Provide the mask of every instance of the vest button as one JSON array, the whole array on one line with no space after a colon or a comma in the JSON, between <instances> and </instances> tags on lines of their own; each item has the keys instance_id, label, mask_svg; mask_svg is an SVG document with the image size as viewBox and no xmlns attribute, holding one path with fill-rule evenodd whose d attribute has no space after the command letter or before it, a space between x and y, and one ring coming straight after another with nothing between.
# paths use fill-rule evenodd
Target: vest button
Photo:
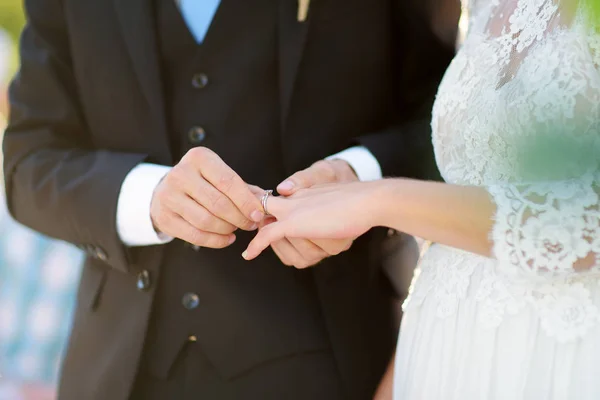
<instances>
[{"instance_id":1,"label":"vest button","mask_svg":"<svg viewBox=\"0 0 600 400\"><path fill-rule=\"evenodd\" d=\"M198 73L193 76L192 81L192 86L197 89L201 89L205 88L208 84L209 82L208 77L206 74L202 73Z\"/></svg>"},{"instance_id":2,"label":"vest button","mask_svg":"<svg viewBox=\"0 0 600 400\"><path fill-rule=\"evenodd\" d=\"M187 293L183 296L182 303L183 305L186 309L191 310L196 309L199 305L199 297L197 294L193 293Z\"/></svg>"},{"instance_id":3,"label":"vest button","mask_svg":"<svg viewBox=\"0 0 600 400\"><path fill-rule=\"evenodd\" d=\"M137 276L136 286L139 291L146 291L150 289L151 284L150 273L146 270L142 270Z\"/></svg>"},{"instance_id":4,"label":"vest button","mask_svg":"<svg viewBox=\"0 0 600 400\"><path fill-rule=\"evenodd\" d=\"M206 133L204 129L200 127L194 127L190 129L188 133L188 137L189 143L195 146L199 145L204 141L206 137Z\"/></svg>"}]
</instances>

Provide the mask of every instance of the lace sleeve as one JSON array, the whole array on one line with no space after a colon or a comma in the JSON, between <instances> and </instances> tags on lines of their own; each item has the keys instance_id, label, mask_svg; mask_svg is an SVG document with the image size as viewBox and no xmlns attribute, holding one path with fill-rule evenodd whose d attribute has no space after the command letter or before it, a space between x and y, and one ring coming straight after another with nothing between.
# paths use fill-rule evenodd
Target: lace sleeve
<instances>
[{"instance_id":1,"label":"lace sleeve","mask_svg":"<svg viewBox=\"0 0 600 400\"><path fill-rule=\"evenodd\" d=\"M537 0L533 2L519 1L513 11L500 7L495 12L496 18L488 22L488 33L507 40L511 47L505 57L505 73L499 86L508 85L505 89L515 91L515 102L523 107L523 118L517 111L505 120L530 121L510 130L508 121L506 131L520 132L511 150L511 161L506 165L517 166L513 173L508 173L510 183L500 183L487 187L497 206L494 225L491 235L494 256L512 266L518 271L541 276L566 276L592 270L600 270L600 143L598 57L600 38L590 5L592 0L584 0L576 7L577 2L569 0ZM528 87L520 98L515 83ZM550 62L558 52L564 52L554 63ZM527 99L519 104L518 98ZM504 137L509 143L512 138Z\"/></svg>"},{"instance_id":2,"label":"lace sleeve","mask_svg":"<svg viewBox=\"0 0 600 400\"><path fill-rule=\"evenodd\" d=\"M491 237L494 254L508 270L542 276L568 276L591 269L600 270L600 21L597 0L469 0L469 31L461 49L446 73L434 105L432 128L437 163L444 178L449 183L487 187L497 206Z\"/></svg>"},{"instance_id":3,"label":"lace sleeve","mask_svg":"<svg viewBox=\"0 0 600 400\"><path fill-rule=\"evenodd\" d=\"M488 189L497 206L494 226L491 235L495 257L516 266L519 270L546 276L562 276L592 269L600 271L600 172L587 174L577 179L521 185L492 185Z\"/></svg>"}]
</instances>

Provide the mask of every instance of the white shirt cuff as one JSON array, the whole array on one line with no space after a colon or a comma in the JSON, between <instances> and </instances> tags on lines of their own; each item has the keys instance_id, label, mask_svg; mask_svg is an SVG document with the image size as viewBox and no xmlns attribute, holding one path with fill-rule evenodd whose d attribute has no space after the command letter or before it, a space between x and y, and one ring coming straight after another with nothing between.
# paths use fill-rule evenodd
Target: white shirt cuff
<instances>
[{"instance_id":1,"label":"white shirt cuff","mask_svg":"<svg viewBox=\"0 0 600 400\"><path fill-rule=\"evenodd\" d=\"M146 163L142 163L133 168L126 177L121 187L117 208L117 232L121 241L128 247L157 245L170 242L173 238L169 236L157 233L154 229L150 214L150 206L154 190L164 176L170 171L171 167Z\"/></svg>"},{"instance_id":2,"label":"white shirt cuff","mask_svg":"<svg viewBox=\"0 0 600 400\"><path fill-rule=\"evenodd\" d=\"M373 154L364 146L355 146L326 158L327 160L340 159L345 161L352 167L360 181L369 181L382 179L382 171L379 163Z\"/></svg>"}]
</instances>

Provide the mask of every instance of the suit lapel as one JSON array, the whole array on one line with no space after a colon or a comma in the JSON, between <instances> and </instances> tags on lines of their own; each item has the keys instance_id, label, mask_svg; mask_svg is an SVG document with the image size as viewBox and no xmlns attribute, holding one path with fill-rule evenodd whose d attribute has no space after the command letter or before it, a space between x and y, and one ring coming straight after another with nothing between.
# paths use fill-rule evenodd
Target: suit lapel
<instances>
[{"instance_id":1,"label":"suit lapel","mask_svg":"<svg viewBox=\"0 0 600 400\"><path fill-rule=\"evenodd\" d=\"M310 22L311 18L309 17L303 22L297 21L298 0L280 0L279 7L279 58L280 80L281 122L283 131L285 131L286 122L289 115L289 110L299 65L301 60L305 45Z\"/></svg>"},{"instance_id":2,"label":"suit lapel","mask_svg":"<svg viewBox=\"0 0 600 400\"><path fill-rule=\"evenodd\" d=\"M151 112L148 118L154 118L158 129L146 138L154 141L152 147L157 153L160 162L171 163L172 159L166 127L165 105L162 84L155 25L151 0L114 0L115 7L121 27L123 37L128 49L128 52L132 62L134 72L139 82L141 90L148 103Z\"/></svg>"}]
</instances>

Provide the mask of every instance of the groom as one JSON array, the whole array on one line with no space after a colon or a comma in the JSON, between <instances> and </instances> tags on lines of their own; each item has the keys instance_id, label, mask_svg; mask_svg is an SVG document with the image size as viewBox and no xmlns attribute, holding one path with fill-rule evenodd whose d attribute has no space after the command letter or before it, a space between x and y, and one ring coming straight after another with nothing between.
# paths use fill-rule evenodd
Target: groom
<instances>
[{"instance_id":1,"label":"groom","mask_svg":"<svg viewBox=\"0 0 600 400\"><path fill-rule=\"evenodd\" d=\"M442 12L426 1L374 0L178 0L130 0L124 1L26 0L29 22L22 38L22 68L11 86L10 97L12 114L4 142L6 186L10 210L17 220L43 233L75 244L87 252L69 347L63 367L59 398L63 400L188 399L363 399L371 397L395 346L388 284L381 273L378 254L382 236L378 230L351 243L285 239L255 262L246 263L240 255L265 215L247 183L279 190L282 195L317 184L394 175L422 178L435 177L429 127L429 107L439 79L451 57L456 8ZM300 270L283 266L307 267L320 263L316 268Z\"/></svg>"}]
</instances>

